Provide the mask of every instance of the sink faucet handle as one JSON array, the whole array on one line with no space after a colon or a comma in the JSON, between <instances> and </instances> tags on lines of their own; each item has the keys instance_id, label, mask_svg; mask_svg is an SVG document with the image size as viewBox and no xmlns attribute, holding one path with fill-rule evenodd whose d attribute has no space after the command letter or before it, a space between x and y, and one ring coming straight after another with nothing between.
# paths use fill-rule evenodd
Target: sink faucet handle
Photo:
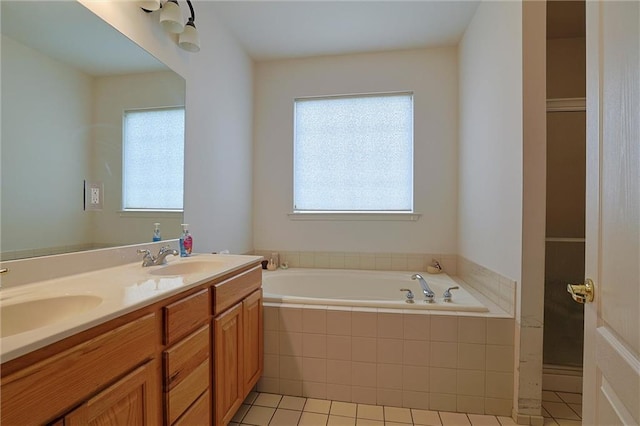
<instances>
[{"instance_id":1,"label":"sink faucet handle","mask_svg":"<svg viewBox=\"0 0 640 426\"><path fill-rule=\"evenodd\" d=\"M414 297L414 295L411 289L403 288L401 288L400 291L404 291L408 293L406 293L406 297L408 300L412 300Z\"/></svg>"},{"instance_id":2,"label":"sink faucet handle","mask_svg":"<svg viewBox=\"0 0 640 426\"><path fill-rule=\"evenodd\" d=\"M151 254L150 250L146 249L138 249L137 252L139 254L151 255Z\"/></svg>"},{"instance_id":3,"label":"sink faucet handle","mask_svg":"<svg viewBox=\"0 0 640 426\"><path fill-rule=\"evenodd\" d=\"M155 259L152 255L149 249L138 249L137 252L139 254L143 254L143 267L150 266L154 264Z\"/></svg>"}]
</instances>

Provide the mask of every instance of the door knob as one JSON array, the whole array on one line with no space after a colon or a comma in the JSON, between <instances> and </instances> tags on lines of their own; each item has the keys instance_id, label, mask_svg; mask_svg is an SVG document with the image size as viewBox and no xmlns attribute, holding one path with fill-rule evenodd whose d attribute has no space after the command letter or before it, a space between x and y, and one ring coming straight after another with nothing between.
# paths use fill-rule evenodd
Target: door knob
<instances>
[{"instance_id":1,"label":"door knob","mask_svg":"<svg viewBox=\"0 0 640 426\"><path fill-rule=\"evenodd\" d=\"M594 284L591 279L587 278L584 284L567 284L567 290L575 301L582 304L592 302L594 298Z\"/></svg>"}]
</instances>

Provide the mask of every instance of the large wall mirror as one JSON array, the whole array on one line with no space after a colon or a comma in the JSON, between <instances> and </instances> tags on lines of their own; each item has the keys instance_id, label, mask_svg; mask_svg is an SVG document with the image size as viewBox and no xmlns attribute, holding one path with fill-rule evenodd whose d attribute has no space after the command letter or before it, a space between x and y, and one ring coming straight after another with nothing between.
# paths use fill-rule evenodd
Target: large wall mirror
<instances>
[{"instance_id":1,"label":"large wall mirror","mask_svg":"<svg viewBox=\"0 0 640 426\"><path fill-rule=\"evenodd\" d=\"M154 222L160 222L163 238L176 238L180 231L182 211L142 212L122 211L122 157L123 115L125 110L185 106L185 80L76 1L1 1L1 5L2 56L1 67L1 235L0 248L2 260L8 260L151 241ZM84 192L85 182L98 183L102 189L101 210L85 210ZM156 176L155 179L182 179L182 176Z\"/></svg>"}]
</instances>

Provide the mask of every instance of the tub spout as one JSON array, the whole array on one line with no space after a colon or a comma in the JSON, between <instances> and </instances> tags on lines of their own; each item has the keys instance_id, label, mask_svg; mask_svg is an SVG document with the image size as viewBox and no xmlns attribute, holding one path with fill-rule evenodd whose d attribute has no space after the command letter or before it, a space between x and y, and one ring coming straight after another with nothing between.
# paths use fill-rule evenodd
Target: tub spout
<instances>
[{"instance_id":1,"label":"tub spout","mask_svg":"<svg viewBox=\"0 0 640 426\"><path fill-rule=\"evenodd\" d=\"M426 281L420 274L415 274L411 276L412 281L413 280L418 280L422 288L426 301L430 303L434 301L435 295L435 293L431 290Z\"/></svg>"}]
</instances>

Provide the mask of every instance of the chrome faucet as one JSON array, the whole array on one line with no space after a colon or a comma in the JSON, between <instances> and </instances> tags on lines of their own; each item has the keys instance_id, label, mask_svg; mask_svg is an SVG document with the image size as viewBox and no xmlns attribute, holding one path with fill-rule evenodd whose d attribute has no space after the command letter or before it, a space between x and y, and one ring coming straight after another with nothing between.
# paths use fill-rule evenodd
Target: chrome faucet
<instances>
[{"instance_id":1,"label":"chrome faucet","mask_svg":"<svg viewBox=\"0 0 640 426\"><path fill-rule=\"evenodd\" d=\"M163 246L160 250L157 257L154 257L148 249L138 249L137 252L139 254L143 254L143 261L142 266L146 267L166 264L166 257L170 254L176 256L180 253L176 250L172 249L168 246Z\"/></svg>"},{"instance_id":2,"label":"chrome faucet","mask_svg":"<svg viewBox=\"0 0 640 426\"><path fill-rule=\"evenodd\" d=\"M435 295L435 294L429 287L425 279L419 274L415 274L411 276L412 281L413 280L418 280L422 288L426 301L430 303L434 301Z\"/></svg>"}]
</instances>

